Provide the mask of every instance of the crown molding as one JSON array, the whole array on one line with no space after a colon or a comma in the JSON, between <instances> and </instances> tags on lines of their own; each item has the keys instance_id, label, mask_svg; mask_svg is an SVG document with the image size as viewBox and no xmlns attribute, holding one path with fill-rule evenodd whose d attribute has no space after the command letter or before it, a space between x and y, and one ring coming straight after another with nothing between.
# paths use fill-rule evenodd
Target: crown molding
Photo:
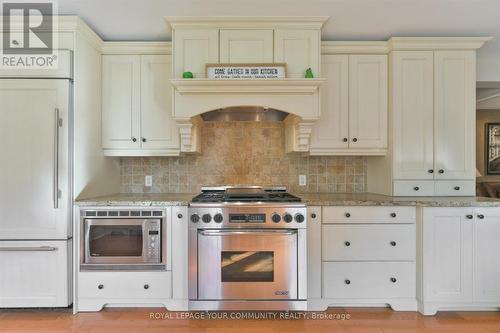
<instances>
[{"instance_id":1,"label":"crown molding","mask_svg":"<svg viewBox=\"0 0 500 333\"><path fill-rule=\"evenodd\" d=\"M387 41L322 41L321 46L321 55L336 54L387 54L389 50Z\"/></svg>"},{"instance_id":2,"label":"crown molding","mask_svg":"<svg viewBox=\"0 0 500 333\"><path fill-rule=\"evenodd\" d=\"M203 16L179 16L177 17L164 17L168 24L173 30L180 27L185 28L252 28L256 29L261 28L291 28L316 29L321 29L329 18L328 16L215 16L211 17Z\"/></svg>"},{"instance_id":3,"label":"crown molding","mask_svg":"<svg viewBox=\"0 0 500 333\"><path fill-rule=\"evenodd\" d=\"M473 50L478 49L484 45L488 41L494 38L491 37L391 37L388 41L390 51L403 50L433 50L437 49L442 50Z\"/></svg>"},{"instance_id":4,"label":"crown molding","mask_svg":"<svg viewBox=\"0 0 500 333\"><path fill-rule=\"evenodd\" d=\"M172 42L119 42L111 41L109 42L103 42L101 49L102 54L160 54L168 55L172 54Z\"/></svg>"}]
</instances>

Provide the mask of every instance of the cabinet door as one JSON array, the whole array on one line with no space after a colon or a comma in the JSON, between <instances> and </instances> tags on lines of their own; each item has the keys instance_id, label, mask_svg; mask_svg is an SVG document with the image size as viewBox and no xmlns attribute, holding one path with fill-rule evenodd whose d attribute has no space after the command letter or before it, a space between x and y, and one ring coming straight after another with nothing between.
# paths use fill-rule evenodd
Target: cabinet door
<instances>
[{"instance_id":1,"label":"cabinet door","mask_svg":"<svg viewBox=\"0 0 500 333\"><path fill-rule=\"evenodd\" d=\"M424 208L423 221L423 269L424 301L429 302L472 302L473 260L472 252L473 248L472 239L473 226L472 209L468 208Z\"/></svg>"},{"instance_id":2,"label":"cabinet door","mask_svg":"<svg viewBox=\"0 0 500 333\"><path fill-rule=\"evenodd\" d=\"M474 211L475 220L474 227L474 272L475 276L474 293L474 302L500 302L500 254L500 208L481 208Z\"/></svg>"},{"instance_id":3,"label":"cabinet door","mask_svg":"<svg viewBox=\"0 0 500 333\"><path fill-rule=\"evenodd\" d=\"M321 77L320 68L320 61L321 57L320 52L320 30L309 30L277 29L274 33L274 63L287 63L287 77L292 78L304 78L306 70L310 67L316 77Z\"/></svg>"},{"instance_id":4,"label":"cabinet door","mask_svg":"<svg viewBox=\"0 0 500 333\"><path fill-rule=\"evenodd\" d=\"M349 57L349 118L350 148L376 148L383 149L387 147L387 56L383 55L355 55Z\"/></svg>"},{"instance_id":5,"label":"cabinet door","mask_svg":"<svg viewBox=\"0 0 500 333\"><path fill-rule=\"evenodd\" d=\"M143 149L158 149L179 148L179 133L172 115L172 90L170 81L171 75L171 57L167 55L143 55L141 58L141 141Z\"/></svg>"},{"instance_id":6,"label":"cabinet door","mask_svg":"<svg viewBox=\"0 0 500 333\"><path fill-rule=\"evenodd\" d=\"M220 63L273 63L273 30L220 30Z\"/></svg>"},{"instance_id":7,"label":"cabinet door","mask_svg":"<svg viewBox=\"0 0 500 333\"><path fill-rule=\"evenodd\" d=\"M174 78L182 78L183 71L188 71L192 72L195 78L202 78L206 77L206 72L205 65L208 63L219 63L219 29L182 29L180 30L175 30L173 35L174 47Z\"/></svg>"},{"instance_id":8,"label":"cabinet door","mask_svg":"<svg viewBox=\"0 0 500 333\"><path fill-rule=\"evenodd\" d=\"M393 51L392 56L392 79L393 91L392 95L393 125L394 160L394 179L407 180L418 180L433 179L433 136L433 117L434 113L433 98L433 51Z\"/></svg>"},{"instance_id":9,"label":"cabinet door","mask_svg":"<svg viewBox=\"0 0 500 333\"><path fill-rule=\"evenodd\" d=\"M102 121L103 149L113 149L140 148L140 56L136 55L103 55L102 97L103 99Z\"/></svg>"},{"instance_id":10,"label":"cabinet door","mask_svg":"<svg viewBox=\"0 0 500 333\"><path fill-rule=\"evenodd\" d=\"M0 143L0 154L2 161L0 176L0 239L66 239L69 233L70 217L68 205L72 198L68 176L70 171L68 163L70 114L68 109L70 87L67 80L23 79L0 79ZM61 123L55 119L58 112Z\"/></svg>"},{"instance_id":11,"label":"cabinet door","mask_svg":"<svg viewBox=\"0 0 500 333\"><path fill-rule=\"evenodd\" d=\"M312 132L310 153L332 153L337 149L343 149L348 148L348 81L348 55L326 55L322 57L322 67L324 75L328 80L321 87L321 117L320 121L316 122L315 127Z\"/></svg>"},{"instance_id":12,"label":"cabinet door","mask_svg":"<svg viewBox=\"0 0 500 333\"><path fill-rule=\"evenodd\" d=\"M475 72L475 51L436 51L434 55L435 71L435 95L434 99L435 125L435 144L434 155L436 179L474 179L475 173L475 84L476 77Z\"/></svg>"},{"instance_id":13,"label":"cabinet door","mask_svg":"<svg viewBox=\"0 0 500 333\"><path fill-rule=\"evenodd\" d=\"M66 307L71 303L69 286L70 280L68 272L72 269L71 258L67 256L71 251L71 240L67 241L0 241L0 283L0 308L5 307Z\"/></svg>"}]
</instances>

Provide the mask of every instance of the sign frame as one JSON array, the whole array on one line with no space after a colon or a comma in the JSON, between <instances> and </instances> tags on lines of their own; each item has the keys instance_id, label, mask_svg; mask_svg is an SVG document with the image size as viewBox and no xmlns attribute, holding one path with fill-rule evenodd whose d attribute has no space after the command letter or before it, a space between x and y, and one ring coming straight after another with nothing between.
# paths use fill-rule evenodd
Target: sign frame
<instances>
[{"instance_id":1,"label":"sign frame","mask_svg":"<svg viewBox=\"0 0 500 333\"><path fill-rule=\"evenodd\" d=\"M278 79L286 79L287 66L286 63L219 63L207 63L205 67L206 76L208 79L221 80L255 80ZM276 74L272 73L267 74L262 72L262 70L272 71L276 71ZM233 73L228 73L228 69L232 69ZM216 70L220 71L218 74ZM220 72L224 71L224 73Z\"/></svg>"}]
</instances>

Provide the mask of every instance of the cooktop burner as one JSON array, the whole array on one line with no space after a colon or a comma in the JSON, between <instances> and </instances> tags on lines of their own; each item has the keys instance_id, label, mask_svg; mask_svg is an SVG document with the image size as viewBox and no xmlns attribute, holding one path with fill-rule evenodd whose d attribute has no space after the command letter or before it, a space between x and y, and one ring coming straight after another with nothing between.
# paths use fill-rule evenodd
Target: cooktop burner
<instances>
[{"instance_id":1,"label":"cooktop burner","mask_svg":"<svg viewBox=\"0 0 500 333\"><path fill-rule=\"evenodd\" d=\"M293 195L286 192L286 188L282 187L267 188L257 187L202 187L202 193L193 198L191 202L204 203L240 202L301 202L301 198Z\"/></svg>"}]
</instances>

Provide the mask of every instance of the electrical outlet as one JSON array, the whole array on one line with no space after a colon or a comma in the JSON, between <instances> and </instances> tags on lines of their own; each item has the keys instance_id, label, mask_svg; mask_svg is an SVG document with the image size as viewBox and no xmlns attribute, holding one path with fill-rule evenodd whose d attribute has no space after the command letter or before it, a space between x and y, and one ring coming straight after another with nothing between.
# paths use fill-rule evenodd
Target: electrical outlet
<instances>
[{"instance_id":1,"label":"electrical outlet","mask_svg":"<svg viewBox=\"0 0 500 333\"><path fill-rule=\"evenodd\" d=\"M152 185L152 175L146 175L145 178L145 186L147 187L151 187Z\"/></svg>"},{"instance_id":2,"label":"electrical outlet","mask_svg":"<svg viewBox=\"0 0 500 333\"><path fill-rule=\"evenodd\" d=\"M307 184L307 179L306 175L299 175L299 186L306 186Z\"/></svg>"}]
</instances>

